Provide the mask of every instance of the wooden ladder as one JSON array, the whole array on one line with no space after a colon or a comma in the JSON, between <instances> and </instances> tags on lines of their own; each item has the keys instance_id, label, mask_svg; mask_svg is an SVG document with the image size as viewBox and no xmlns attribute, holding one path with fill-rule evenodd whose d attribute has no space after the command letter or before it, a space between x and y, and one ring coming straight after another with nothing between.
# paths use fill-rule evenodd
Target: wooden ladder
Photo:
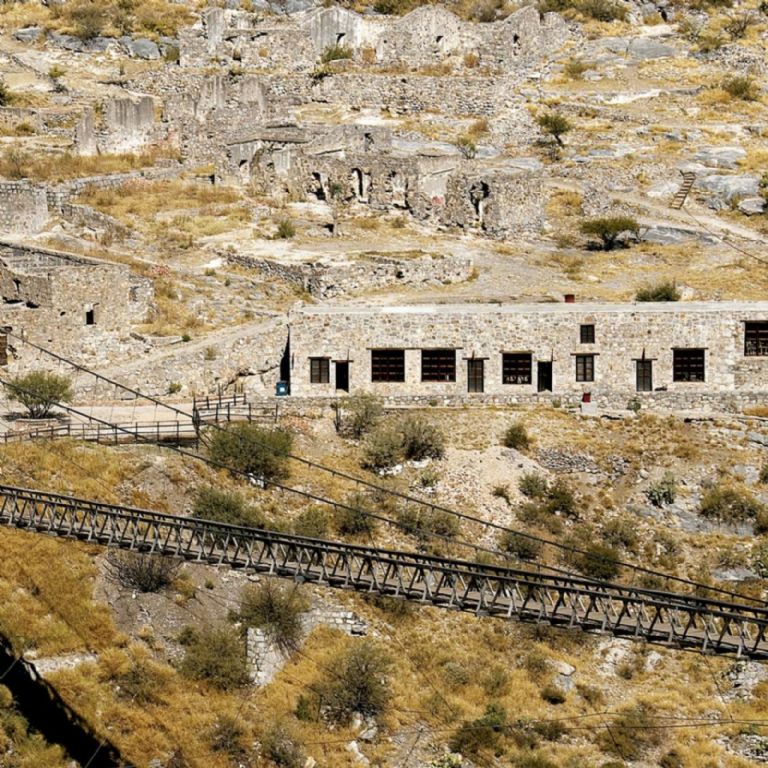
<instances>
[{"instance_id":1,"label":"wooden ladder","mask_svg":"<svg viewBox=\"0 0 768 768\"><path fill-rule=\"evenodd\" d=\"M670 208L676 210L680 210L683 206L691 190L696 179L696 174L693 172L683 172L683 181L680 187L676 193L670 205Z\"/></svg>"}]
</instances>

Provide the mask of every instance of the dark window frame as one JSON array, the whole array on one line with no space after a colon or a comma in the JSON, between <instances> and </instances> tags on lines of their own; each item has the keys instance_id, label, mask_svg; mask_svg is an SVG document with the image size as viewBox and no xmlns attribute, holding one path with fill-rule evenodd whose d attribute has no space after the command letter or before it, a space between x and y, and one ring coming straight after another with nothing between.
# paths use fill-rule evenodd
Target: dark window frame
<instances>
[{"instance_id":1,"label":"dark window frame","mask_svg":"<svg viewBox=\"0 0 768 768\"><path fill-rule=\"evenodd\" d=\"M380 348L378 349L371 349L371 381L383 383L405 383L405 349L399 348Z\"/></svg>"},{"instance_id":2,"label":"dark window frame","mask_svg":"<svg viewBox=\"0 0 768 768\"><path fill-rule=\"evenodd\" d=\"M768 356L768 321L746 321L744 331L744 355L748 357L764 357Z\"/></svg>"},{"instance_id":3,"label":"dark window frame","mask_svg":"<svg viewBox=\"0 0 768 768\"><path fill-rule=\"evenodd\" d=\"M706 348L673 348L673 374L672 376L673 382L682 383L701 383L706 381Z\"/></svg>"},{"instance_id":4,"label":"dark window frame","mask_svg":"<svg viewBox=\"0 0 768 768\"><path fill-rule=\"evenodd\" d=\"M580 324L580 343L585 344L595 344L595 324Z\"/></svg>"},{"instance_id":5,"label":"dark window frame","mask_svg":"<svg viewBox=\"0 0 768 768\"><path fill-rule=\"evenodd\" d=\"M577 354L575 357L575 372L576 382L583 383L594 382L595 364L595 354Z\"/></svg>"},{"instance_id":6,"label":"dark window frame","mask_svg":"<svg viewBox=\"0 0 768 768\"><path fill-rule=\"evenodd\" d=\"M531 385L533 382L533 357L532 353L526 352L504 352L502 355L502 384L507 385Z\"/></svg>"},{"instance_id":7,"label":"dark window frame","mask_svg":"<svg viewBox=\"0 0 768 768\"><path fill-rule=\"evenodd\" d=\"M330 357L310 357L310 384L326 384L330 383Z\"/></svg>"},{"instance_id":8,"label":"dark window frame","mask_svg":"<svg viewBox=\"0 0 768 768\"><path fill-rule=\"evenodd\" d=\"M432 348L432 349L421 349L421 382L456 382L457 365L456 362L456 348Z\"/></svg>"}]
</instances>

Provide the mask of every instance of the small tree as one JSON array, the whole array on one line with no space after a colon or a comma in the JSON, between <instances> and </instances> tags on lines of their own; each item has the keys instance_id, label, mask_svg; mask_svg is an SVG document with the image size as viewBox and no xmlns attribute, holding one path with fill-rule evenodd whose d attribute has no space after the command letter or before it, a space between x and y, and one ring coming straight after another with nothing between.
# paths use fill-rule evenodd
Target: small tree
<instances>
[{"instance_id":1,"label":"small tree","mask_svg":"<svg viewBox=\"0 0 768 768\"><path fill-rule=\"evenodd\" d=\"M248 627L257 627L262 629L278 647L286 651L298 648L303 634L302 615L308 608L309 604L297 586L278 585L270 579L261 584L244 587L241 596L239 609L232 614L232 618L238 620Z\"/></svg>"},{"instance_id":2,"label":"small tree","mask_svg":"<svg viewBox=\"0 0 768 768\"><path fill-rule=\"evenodd\" d=\"M341 411L343 417L340 421L340 425L347 430L355 439L359 439L376 425L382 414L382 407L380 401L374 396L369 393L363 393L343 399L341 403Z\"/></svg>"},{"instance_id":3,"label":"small tree","mask_svg":"<svg viewBox=\"0 0 768 768\"><path fill-rule=\"evenodd\" d=\"M265 482L276 482L288 476L288 458L292 448L292 434L282 429L268 430L248 421L230 425L227 429L218 429L213 431L209 447L209 451L212 459L232 469L249 474Z\"/></svg>"},{"instance_id":4,"label":"small tree","mask_svg":"<svg viewBox=\"0 0 768 768\"><path fill-rule=\"evenodd\" d=\"M333 676L321 686L321 699L332 721L342 723L347 722L356 711L365 717L376 717L385 710L391 697L389 677L392 666L392 660L379 645L370 640L364 640L351 646L335 663Z\"/></svg>"},{"instance_id":5,"label":"small tree","mask_svg":"<svg viewBox=\"0 0 768 768\"><path fill-rule=\"evenodd\" d=\"M612 250L617 246L620 235L627 232L635 235L639 233L640 225L634 218L622 215L603 217L586 221L581 224L581 230L583 234L597 236L602 242L602 248L606 251Z\"/></svg>"},{"instance_id":6,"label":"small tree","mask_svg":"<svg viewBox=\"0 0 768 768\"><path fill-rule=\"evenodd\" d=\"M398 464L403 458L403 436L400 431L389 425L382 425L369 435L366 440L362 462L362 467L376 471L387 470Z\"/></svg>"},{"instance_id":7,"label":"small tree","mask_svg":"<svg viewBox=\"0 0 768 768\"><path fill-rule=\"evenodd\" d=\"M562 136L573 129L573 125L566 116L555 112L541 115L537 117L537 122L542 131L554 138L557 144L563 147Z\"/></svg>"},{"instance_id":8,"label":"small tree","mask_svg":"<svg viewBox=\"0 0 768 768\"><path fill-rule=\"evenodd\" d=\"M10 399L20 403L27 409L30 418L37 419L47 418L57 403L70 402L72 398L71 381L66 377L44 371L34 371L27 374L15 377L5 385Z\"/></svg>"},{"instance_id":9,"label":"small tree","mask_svg":"<svg viewBox=\"0 0 768 768\"><path fill-rule=\"evenodd\" d=\"M403 421L401 426L402 432L402 447L405 458L409 460L418 461L428 458L438 459L443 457L445 450L445 438L441 429L433 423L422 417L416 416L408 416Z\"/></svg>"}]
</instances>

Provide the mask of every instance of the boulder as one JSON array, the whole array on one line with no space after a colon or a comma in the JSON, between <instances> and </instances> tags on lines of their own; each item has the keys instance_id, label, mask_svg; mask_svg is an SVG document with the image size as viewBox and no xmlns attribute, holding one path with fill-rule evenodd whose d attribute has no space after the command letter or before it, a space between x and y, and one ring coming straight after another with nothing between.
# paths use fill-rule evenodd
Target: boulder
<instances>
[{"instance_id":1,"label":"boulder","mask_svg":"<svg viewBox=\"0 0 768 768\"><path fill-rule=\"evenodd\" d=\"M71 35L66 35L53 32L49 32L48 38L52 43L70 51L79 52L83 51L84 47L84 43L81 39Z\"/></svg>"},{"instance_id":2,"label":"boulder","mask_svg":"<svg viewBox=\"0 0 768 768\"><path fill-rule=\"evenodd\" d=\"M26 43L35 42L42 35L42 28L34 26L19 28L13 35L16 40Z\"/></svg>"},{"instance_id":3,"label":"boulder","mask_svg":"<svg viewBox=\"0 0 768 768\"><path fill-rule=\"evenodd\" d=\"M694 156L694 160L702 164L707 167L714 168L737 169L738 163L746 157L746 151L739 147L709 147L700 149Z\"/></svg>"},{"instance_id":4,"label":"boulder","mask_svg":"<svg viewBox=\"0 0 768 768\"><path fill-rule=\"evenodd\" d=\"M692 240L698 240L703 243L709 245L713 245L719 242L716 237L689 228L658 225L653 225L641 230L640 239L645 242L650 242L662 245L673 245Z\"/></svg>"},{"instance_id":5,"label":"boulder","mask_svg":"<svg viewBox=\"0 0 768 768\"><path fill-rule=\"evenodd\" d=\"M761 214L765 212L766 206L766 200L762 197L751 197L743 199L739 202L738 207L739 211L749 216Z\"/></svg>"},{"instance_id":6,"label":"boulder","mask_svg":"<svg viewBox=\"0 0 768 768\"><path fill-rule=\"evenodd\" d=\"M156 60L160 58L160 51L158 46L154 41L144 38L140 38L135 40L131 39L126 43L129 53L135 57L147 60Z\"/></svg>"},{"instance_id":7,"label":"boulder","mask_svg":"<svg viewBox=\"0 0 768 768\"><path fill-rule=\"evenodd\" d=\"M729 205L733 200L759 196L760 186L760 177L753 175L729 175L714 174L697 178L695 187L710 193L714 197L710 203L710 207L723 207L716 204L719 202Z\"/></svg>"}]
</instances>

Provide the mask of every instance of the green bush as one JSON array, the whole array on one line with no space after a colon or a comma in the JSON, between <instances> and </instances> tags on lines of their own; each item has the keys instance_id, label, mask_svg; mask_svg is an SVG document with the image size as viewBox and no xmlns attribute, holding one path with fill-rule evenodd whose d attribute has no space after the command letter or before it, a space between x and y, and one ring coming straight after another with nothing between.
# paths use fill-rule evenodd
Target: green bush
<instances>
[{"instance_id":1,"label":"green bush","mask_svg":"<svg viewBox=\"0 0 768 768\"><path fill-rule=\"evenodd\" d=\"M335 44L325 48L320 57L321 62L325 64L339 60L347 60L353 58L353 51L351 47L345 45Z\"/></svg>"},{"instance_id":2,"label":"green bush","mask_svg":"<svg viewBox=\"0 0 768 768\"><path fill-rule=\"evenodd\" d=\"M11 95L9 90L7 86L2 78L0 78L0 107L7 106L11 103Z\"/></svg>"},{"instance_id":3,"label":"green bush","mask_svg":"<svg viewBox=\"0 0 768 768\"><path fill-rule=\"evenodd\" d=\"M296 234L296 228L292 221L287 219L283 219L278 222L276 236L279 239L292 239Z\"/></svg>"},{"instance_id":4,"label":"green bush","mask_svg":"<svg viewBox=\"0 0 768 768\"><path fill-rule=\"evenodd\" d=\"M404 458L403 447L403 437L399 430L390 425L382 425L368 435L363 449L362 466L373 471L387 470L401 462Z\"/></svg>"},{"instance_id":5,"label":"green bush","mask_svg":"<svg viewBox=\"0 0 768 768\"><path fill-rule=\"evenodd\" d=\"M559 513L566 517L572 518L577 516L576 499L572 490L563 479L557 479L549 488L546 499L545 511L550 514Z\"/></svg>"},{"instance_id":6,"label":"green bush","mask_svg":"<svg viewBox=\"0 0 768 768\"><path fill-rule=\"evenodd\" d=\"M443 457L445 450L445 438L441 429L435 424L420 416L407 416L402 422L401 426L402 444L402 449L404 456L407 460L420 461L427 458L438 459Z\"/></svg>"},{"instance_id":7,"label":"green bush","mask_svg":"<svg viewBox=\"0 0 768 768\"><path fill-rule=\"evenodd\" d=\"M184 640L186 645L185 654L180 666L181 672L188 678L206 682L221 690L229 690L245 684L247 680L244 648L240 638L230 628L206 628L200 629L188 628L183 631L180 640Z\"/></svg>"},{"instance_id":8,"label":"green bush","mask_svg":"<svg viewBox=\"0 0 768 768\"><path fill-rule=\"evenodd\" d=\"M531 441L526 428L521 422L514 422L508 427L503 436L502 442L505 447L523 451L527 450L531 446Z\"/></svg>"},{"instance_id":9,"label":"green bush","mask_svg":"<svg viewBox=\"0 0 768 768\"><path fill-rule=\"evenodd\" d=\"M56 404L70 402L73 395L69 378L45 371L31 371L33 372L11 378L5 386L9 399L18 402L26 408L30 418L37 419L48 418Z\"/></svg>"},{"instance_id":10,"label":"green bush","mask_svg":"<svg viewBox=\"0 0 768 768\"><path fill-rule=\"evenodd\" d=\"M212 486L198 488L193 505L193 515L198 518L234 525L251 525L262 526L264 522L256 512L248 506L242 495L236 492L220 490Z\"/></svg>"},{"instance_id":11,"label":"green bush","mask_svg":"<svg viewBox=\"0 0 768 768\"><path fill-rule=\"evenodd\" d=\"M747 101L757 101L760 95L760 89L753 77L736 75L726 78L721 85L722 89L728 93L732 98Z\"/></svg>"},{"instance_id":12,"label":"green bush","mask_svg":"<svg viewBox=\"0 0 768 768\"><path fill-rule=\"evenodd\" d=\"M558 145L563 146L562 136L573 129L573 125L567 117L559 113L552 112L541 115L537 117L537 122L542 131L554 138Z\"/></svg>"},{"instance_id":13,"label":"green bush","mask_svg":"<svg viewBox=\"0 0 768 768\"><path fill-rule=\"evenodd\" d=\"M660 508L675 502L677 488L675 479L673 473L667 472L661 480L650 485L645 492L646 496L652 505Z\"/></svg>"},{"instance_id":14,"label":"green bush","mask_svg":"<svg viewBox=\"0 0 768 768\"><path fill-rule=\"evenodd\" d=\"M603 581L612 581L620 574L619 553L609 545L601 543L593 543L585 548L584 554L576 555L576 567L587 577Z\"/></svg>"},{"instance_id":15,"label":"green bush","mask_svg":"<svg viewBox=\"0 0 768 768\"><path fill-rule=\"evenodd\" d=\"M465 159L471 160L475 158L477 154L477 147L475 141L470 137L466 135L461 135L455 140L455 145Z\"/></svg>"},{"instance_id":16,"label":"green bush","mask_svg":"<svg viewBox=\"0 0 768 768\"><path fill-rule=\"evenodd\" d=\"M681 295L674 281L663 281L655 284L646 286L638 290L635 297L637 302L675 302L680 300Z\"/></svg>"},{"instance_id":17,"label":"green bush","mask_svg":"<svg viewBox=\"0 0 768 768\"><path fill-rule=\"evenodd\" d=\"M613 0L580 0L577 4L577 8L583 15L595 20L603 22L622 21L626 20L628 13L628 8L624 3Z\"/></svg>"},{"instance_id":18,"label":"green bush","mask_svg":"<svg viewBox=\"0 0 768 768\"><path fill-rule=\"evenodd\" d=\"M611 724L610 732L606 731L599 736L599 745L605 752L615 755L625 761L634 761L639 759L652 748L660 745L663 738L663 732L654 726L653 711L649 705L641 703L626 711Z\"/></svg>"},{"instance_id":19,"label":"green bush","mask_svg":"<svg viewBox=\"0 0 768 768\"><path fill-rule=\"evenodd\" d=\"M398 525L402 530L423 540L427 540L434 535L450 538L455 537L459 531L459 522L458 518L440 510L427 510L409 507L398 513Z\"/></svg>"},{"instance_id":20,"label":"green bush","mask_svg":"<svg viewBox=\"0 0 768 768\"><path fill-rule=\"evenodd\" d=\"M541 552L542 546L541 542L518 534L512 531L505 531L500 535L499 545L502 550L520 560L527 561L535 560Z\"/></svg>"},{"instance_id":21,"label":"green bush","mask_svg":"<svg viewBox=\"0 0 768 768\"><path fill-rule=\"evenodd\" d=\"M382 415L382 407L380 402L374 395L364 393L343 399L341 403L341 411L345 415L344 426L354 438L359 439L375 427Z\"/></svg>"},{"instance_id":22,"label":"green bush","mask_svg":"<svg viewBox=\"0 0 768 768\"><path fill-rule=\"evenodd\" d=\"M764 508L748 491L731 487L717 486L705 492L700 503L700 512L704 517L716 519L725 523L737 523L756 518Z\"/></svg>"},{"instance_id":23,"label":"green bush","mask_svg":"<svg viewBox=\"0 0 768 768\"><path fill-rule=\"evenodd\" d=\"M535 472L531 472L523 475L520 479L518 485L520 492L528 498L539 499L546 496L548 489L548 482L544 476Z\"/></svg>"},{"instance_id":24,"label":"green bush","mask_svg":"<svg viewBox=\"0 0 768 768\"><path fill-rule=\"evenodd\" d=\"M365 717L376 717L385 711L391 698L390 679L392 661L383 648L373 641L366 639L353 644L332 664L334 674L321 685L321 699L331 719L338 723L347 723L354 713L359 713Z\"/></svg>"},{"instance_id":25,"label":"green bush","mask_svg":"<svg viewBox=\"0 0 768 768\"><path fill-rule=\"evenodd\" d=\"M246 627L260 628L281 649L287 651L294 650L299 646L303 633L302 615L309 609L309 603L297 586L278 584L270 579L258 585L248 585L241 591L239 609L231 615L231 619L239 621Z\"/></svg>"},{"instance_id":26,"label":"green bush","mask_svg":"<svg viewBox=\"0 0 768 768\"><path fill-rule=\"evenodd\" d=\"M594 236L600 239L604 251L613 250L618 244L620 236L626 232L637 235L640 229L639 223L632 217L621 215L602 217L583 222L580 227L582 234Z\"/></svg>"},{"instance_id":27,"label":"green bush","mask_svg":"<svg viewBox=\"0 0 768 768\"><path fill-rule=\"evenodd\" d=\"M603 535L607 543L613 546L622 547L630 551L634 551L638 544L637 522L633 519L628 517L623 517L614 519L606 523L603 530Z\"/></svg>"},{"instance_id":28,"label":"green bush","mask_svg":"<svg viewBox=\"0 0 768 768\"><path fill-rule=\"evenodd\" d=\"M101 36L110 20L109 15L110 11L107 4L92 3L72 3L72 7L67 9L69 18L75 29L75 36L83 40L89 40Z\"/></svg>"},{"instance_id":29,"label":"green bush","mask_svg":"<svg viewBox=\"0 0 768 768\"><path fill-rule=\"evenodd\" d=\"M490 704L482 717L471 721L464 721L450 740L449 746L452 751L474 760L483 752L495 752L500 745L507 722L506 710L498 704Z\"/></svg>"},{"instance_id":30,"label":"green bush","mask_svg":"<svg viewBox=\"0 0 768 768\"><path fill-rule=\"evenodd\" d=\"M281 429L268 430L248 421L229 425L227 429L217 429L212 431L209 449L210 456L215 461L227 467L252 476L265 482L277 482L288 477L288 458L292 448L293 439L291 433Z\"/></svg>"},{"instance_id":31,"label":"green bush","mask_svg":"<svg viewBox=\"0 0 768 768\"><path fill-rule=\"evenodd\" d=\"M313 506L303 511L297 516L293 522L293 529L295 534L311 538L323 538L327 536L329 528L329 517L327 511L321 507Z\"/></svg>"},{"instance_id":32,"label":"green bush","mask_svg":"<svg viewBox=\"0 0 768 768\"><path fill-rule=\"evenodd\" d=\"M354 493L345 500L345 506L336 508L335 513L335 524L339 534L352 536L371 535L376 529L377 521L366 513L373 511L371 498L361 493Z\"/></svg>"}]
</instances>

